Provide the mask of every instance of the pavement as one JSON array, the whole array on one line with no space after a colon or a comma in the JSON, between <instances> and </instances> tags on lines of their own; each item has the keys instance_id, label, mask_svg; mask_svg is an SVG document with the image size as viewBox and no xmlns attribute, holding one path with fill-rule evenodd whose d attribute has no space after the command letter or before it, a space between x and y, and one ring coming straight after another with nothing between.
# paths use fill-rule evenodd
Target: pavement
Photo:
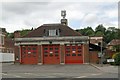
<instances>
[{"instance_id":1,"label":"pavement","mask_svg":"<svg viewBox=\"0 0 120 80\"><path fill-rule=\"evenodd\" d=\"M3 78L68 78L66 79L71 78L118 78L117 72L115 71L117 71L117 67L114 68L112 65L112 67L109 65L105 65L102 67L100 67L100 65L93 64L89 65L90 64L73 65L24 65L14 64L10 64L6 63L8 64L3 64L2 67L2 72L1 74ZM109 70L112 70L110 74ZM108 68L110 69L105 69Z\"/></svg>"},{"instance_id":2,"label":"pavement","mask_svg":"<svg viewBox=\"0 0 120 80\"><path fill-rule=\"evenodd\" d=\"M104 65L98 64L89 64L91 65L97 69L98 69L103 72L106 73L114 73L118 74L119 72L119 68L120 66L113 66L109 64L102 64Z\"/></svg>"}]
</instances>

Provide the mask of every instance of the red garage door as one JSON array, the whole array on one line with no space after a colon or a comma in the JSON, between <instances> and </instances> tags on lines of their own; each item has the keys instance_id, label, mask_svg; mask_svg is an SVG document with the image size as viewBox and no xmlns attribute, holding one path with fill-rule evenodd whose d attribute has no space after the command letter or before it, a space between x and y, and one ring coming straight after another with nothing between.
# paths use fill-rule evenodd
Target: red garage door
<instances>
[{"instance_id":1,"label":"red garage door","mask_svg":"<svg viewBox=\"0 0 120 80\"><path fill-rule=\"evenodd\" d=\"M73 45L69 44L71 45L65 45L65 63L68 64L82 64L83 62L83 58L82 49L82 45L76 45L78 44Z\"/></svg>"},{"instance_id":2,"label":"red garage door","mask_svg":"<svg viewBox=\"0 0 120 80\"><path fill-rule=\"evenodd\" d=\"M26 46L21 46L21 64L37 64L38 62L38 52L37 45L24 45Z\"/></svg>"},{"instance_id":3,"label":"red garage door","mask_svg":"<svg viewBox=\"0 0 120 80\"><path fill-rule=\"evenodd\" d=\"M60 64L60 46L58 45L43 45L43 64Z\"/></svg>"}]
</instances>

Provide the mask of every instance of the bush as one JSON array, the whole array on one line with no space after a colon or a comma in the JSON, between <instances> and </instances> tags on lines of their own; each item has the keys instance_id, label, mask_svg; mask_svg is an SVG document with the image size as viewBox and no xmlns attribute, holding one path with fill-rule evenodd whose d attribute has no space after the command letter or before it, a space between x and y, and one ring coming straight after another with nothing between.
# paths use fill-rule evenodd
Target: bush
<instances>
[{"instance_id":1,"label":"bush","mask_svg":"<svg viewBox=\"0 0 120 80\"><path fill-rule=\"evenodd\" d=\"M115 65L120 65L120 52L116 54L115 59Z\"/></svg>"},{"instance_id":2,"label":"bush","mask_svg":"<svg viewBox=\"0 0 120 80\"><path fill-rule=\"evenodd\" d=\"M115 62L110 64L114 65L112 64L116 65L120 65L120 52L119 52L115 54L111 57L115 60Z\"/></svg>"}]
</instances>

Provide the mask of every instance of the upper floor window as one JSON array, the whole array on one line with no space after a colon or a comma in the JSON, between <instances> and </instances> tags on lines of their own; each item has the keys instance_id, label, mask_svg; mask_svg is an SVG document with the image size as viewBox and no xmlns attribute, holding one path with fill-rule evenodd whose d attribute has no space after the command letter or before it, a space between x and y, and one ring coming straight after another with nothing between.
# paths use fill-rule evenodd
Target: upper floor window
<instances>
[{"instance_id":1,"label":"upper floor window","mask_svg":"<svg viewBox=\"0 0 120 80\"><path fill-rule=\"evenodd\" d=\"M47 36L59 36L59 30L54 29L50 29L52 30L49 30L49 35Z\"/></svg>"}]
</instances>

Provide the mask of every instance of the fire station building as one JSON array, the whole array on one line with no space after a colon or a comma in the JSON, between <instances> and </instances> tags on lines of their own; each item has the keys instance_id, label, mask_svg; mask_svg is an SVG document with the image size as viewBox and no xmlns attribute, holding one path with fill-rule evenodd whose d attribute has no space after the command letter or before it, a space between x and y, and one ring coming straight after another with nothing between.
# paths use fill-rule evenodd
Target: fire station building
<instances>
[{"instance_id":1,"label":"fire station building","mask_svg":"<svg viewBox=\"0 0 120 80\"><path fill-rule=\"evenodd\" d=\"M84 64L89 62L89 37L87 36L83 36L79 33L72 29L67 25L67 19L61 19L61 23L59 24L44 24L39 27L36 29L32 31L26 35L20 38L15 38L15 61L21 64Z\"/></svg>"},{"instance_id":2,"label":"fire station building","mask_svg":"<svg viewBox=\"0 0 120 80\"><path fill-rule=\"evenodd\" d=\"M16 38L15 41L15 57L16 61L21 63L22 64L79 64L88 63L89 47L88 36L83 36L79 33L75 31L69 27L65 25L59 24L44 24L31 32L25 36L21 38Z\"/></svg>"}]
</instances>

